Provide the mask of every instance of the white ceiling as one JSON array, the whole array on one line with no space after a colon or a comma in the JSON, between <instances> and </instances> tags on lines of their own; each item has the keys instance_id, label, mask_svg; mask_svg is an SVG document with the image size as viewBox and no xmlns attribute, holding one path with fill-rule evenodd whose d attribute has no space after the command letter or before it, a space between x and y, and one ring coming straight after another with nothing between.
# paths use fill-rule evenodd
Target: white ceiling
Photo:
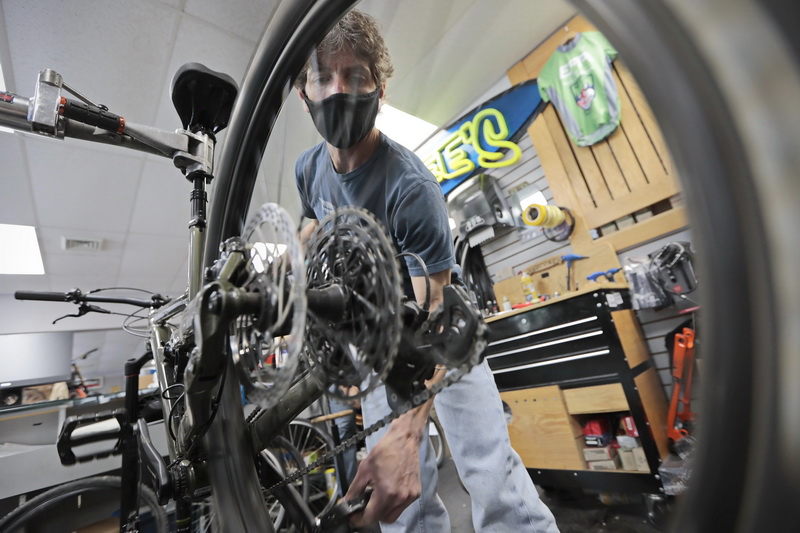
<instances>
[{"instance_id":1,"label":"white ceiling","mask_svg":"<svg viewBox=\"0 0 800 533\"><path fill-rule=\"evenodd\" d=\"M0 276L0 333L76 330L73 358L96 347L100 349L80 364L85 376L119 376L124 360L141 353L141 340L120 331L122 317L96 314L51 325L52 320L75 309L65 304L16 302L10 294L19 289L55 291L109 287L138 287L173 296L185 290L189 185L168 160L111 147L0 132L0 223L34 225L38 232L46 274L42 276ZM2 0L0 4L0 53L7 90L30 98L39 70L49 67L62 75L66 84L132 122L170 130L181 127L168 96L172 76L179 66L192 60L241 80L256 42L275 4L275 0L107 0ZM484 96L503 78L506 70L575 14L565 0L364 0L359 7L381 19L397 72L389 84L389 103L442 127ZM293 95L280 118L265 156L254 205L270 198L298 215L292 164L299 153L319 138ZM104 239L100 251L66 251L61 249L61 238Z\"/></svg>"}]
</instances>

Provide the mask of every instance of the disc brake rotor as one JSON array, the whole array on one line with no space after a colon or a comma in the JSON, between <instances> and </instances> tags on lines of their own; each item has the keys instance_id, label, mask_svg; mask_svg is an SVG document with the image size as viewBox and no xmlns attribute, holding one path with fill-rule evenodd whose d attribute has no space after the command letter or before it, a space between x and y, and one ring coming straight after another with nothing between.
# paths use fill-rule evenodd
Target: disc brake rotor
<instances>
[{"instance_id":1,"label":"disc brake rotor","mask_svg":"<svg viewBox=\"0 0 800 533\"><path fill-rule=\"evenodd\" d=\"M237 319L231 339L233 355L240 381L244 388L247 399L265 409L275 404L290 386L295 375L302 347L307 305L304 258L295 223L284 209L276 204L267 203L263 205L247 224L242 236L250 258L243 287L261 295L262 306L259 314L243 315Z\"/></svg>"},{"instance_id":2,"label":"disc brake rotor","mask_svg":"<svg viewBox=\"0 0 800 533\"><path fill-rule=\"evenodd\" d=\"M349 207L336 210L322 220L311 238L307 254L308 260L307 280L309 289L323 289L338 286L343 292L345 301L344 312L335 317L331 316L330 310L309 308L306 332L305 354L316 378L324 385L329 395L344 400L351 400L361 397L378 386L394 362L401 331L401 279L395 257L395 251L381 224L367 211L359 208ZM340 387L348 388L361 387L357 393L343 392Z\"/></svg>"}]
</instances>

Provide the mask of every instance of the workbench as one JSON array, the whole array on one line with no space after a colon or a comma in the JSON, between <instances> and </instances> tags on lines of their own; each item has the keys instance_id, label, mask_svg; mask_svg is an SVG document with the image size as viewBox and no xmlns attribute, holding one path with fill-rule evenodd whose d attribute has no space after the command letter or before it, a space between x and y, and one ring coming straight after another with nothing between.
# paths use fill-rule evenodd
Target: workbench
<instances>
[{"instance_id":1,"label":"workbench","mask_svg":"<svg viewBox=\"0 0 800 533\"><path fill-rule=\"evenodd\" d=\"M504 402L511 412L509 430L511 441L535 483L547 487L574 487L604 491L650 493L662 493L663 489L657 469L669 453L666 429L667 401L634 312L631 308L627 285L608 282L588 284L581 289L548 301L488 318L489 336L487 359ZM649 471L610 470L606 471L590 470L583 456L584 441L581 423L587 416L604 413L629 414L635 422Z\"/></svg>"}]
</instances>

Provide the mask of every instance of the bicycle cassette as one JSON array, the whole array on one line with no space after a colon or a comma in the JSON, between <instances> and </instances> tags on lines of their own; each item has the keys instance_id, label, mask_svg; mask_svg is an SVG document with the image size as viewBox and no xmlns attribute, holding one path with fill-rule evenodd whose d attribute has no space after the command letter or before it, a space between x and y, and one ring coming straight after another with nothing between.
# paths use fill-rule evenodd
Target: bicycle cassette
<instances>
[{"instance_id":1,"label":"bicycle cassette","mask_svg":"<svg viewBox=\"0 0 800 533\"><path fill-rule=\"evenodd\" d=\"M394 362L401 331L401 279L392 244L379 221L367 211L359 208L349 207L336 210L322 220L311 237L307 253L308 266L306 275L309 292L309 304L304 353L314 376L321 382L330 395L346 401L362 397L380 384ZM358 393L342 392L357 386Z\"/></svg>"}]
</instances>

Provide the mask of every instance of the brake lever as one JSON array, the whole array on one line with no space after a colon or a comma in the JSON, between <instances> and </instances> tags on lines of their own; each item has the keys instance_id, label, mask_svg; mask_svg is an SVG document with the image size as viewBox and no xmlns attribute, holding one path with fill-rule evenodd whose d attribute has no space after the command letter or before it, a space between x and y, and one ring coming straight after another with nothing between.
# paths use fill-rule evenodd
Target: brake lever
<instances>
[{"instance_id":1,"label":"brake lever","mask_svg":"<svg viewBox=\"0 0 800 533\"><path fill-rule=\"evenodd\" d=\"M373 489L367 486L363 494L347 501L343 501L334 506L332 509L316 518L314 527L312 533L350 533L352 530L347 520L354 514L364 510L370 499Z\"/></svg>"},{"instance_id":2,"label":"brake lever","mask_svg":"<svg viewBox=\"0 0 800 533\"><path fill-rule=\"evenodd\" d=\"M52 323L54 324L61 320L65 318L72 317L81 317L91 312L95 312L105 314L111 314L111 311L102 308L97 306L83 303L81 303L78 308L78 314L67 314L56 319Z\"/></svg>"}]
</instances>

